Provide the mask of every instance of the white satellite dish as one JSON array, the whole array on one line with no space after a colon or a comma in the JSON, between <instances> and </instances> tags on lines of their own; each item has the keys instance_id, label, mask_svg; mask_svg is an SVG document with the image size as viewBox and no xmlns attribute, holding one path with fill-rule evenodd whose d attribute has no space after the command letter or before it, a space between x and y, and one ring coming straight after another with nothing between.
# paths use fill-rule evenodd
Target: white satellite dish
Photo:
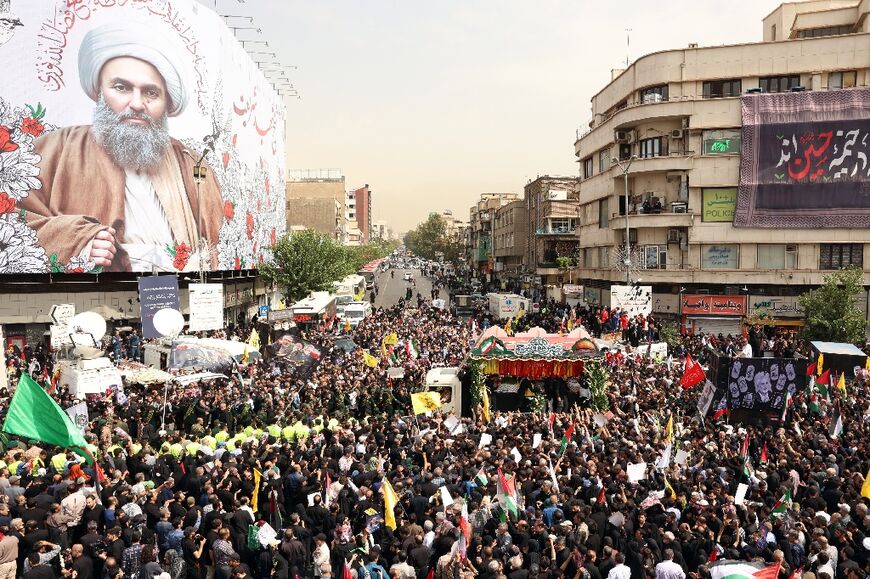
<instances>
[{"instance_id":1,"label":"white satellite dish","mask_svg":"<svg viewBox=\"0 0 870 579\"><path fill-rule=\"evenodd\" d=\"M74 346L81 346L92 347L100 341L106 334L107 327L105 319L99 314L95 312L83 312L71 318L68 324L71 339Z\"/></svg>"},{"instance_id":2,"label":"white satellite dish","mask_svg":"<svg viewBox=\"0 0 870 579\"><path fill-rule=\"evenodd\" d=\"M184 326L184 319L182 314L177 310L170 308L163 308L155 313L153 320L153 324L156 331L162 336L169 337L178 335L182 330Z\"/></svg>"},{"instance_id":3,"label":"white satellite dish","mask_svg":"<svg viewBox=\"0 0 870 579\"><path fill-rule=\"evenodd\" d=\"M74 355L87 360L95 359L101 357L104 353L102 349L91 346L83 345L76 345L73 350Z\"/></svg>"}]
</instances>

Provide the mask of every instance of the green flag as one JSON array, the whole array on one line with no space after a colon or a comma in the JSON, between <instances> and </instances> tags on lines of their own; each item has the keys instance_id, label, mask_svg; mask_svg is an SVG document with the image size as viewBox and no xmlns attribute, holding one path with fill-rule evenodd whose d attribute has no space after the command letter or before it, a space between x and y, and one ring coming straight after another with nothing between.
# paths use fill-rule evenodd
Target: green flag
<instances>
[{"instance_id":1,"label":"green flag","mask_svg":"<svg viewBox=\"0 0 870 579\"><path fill-rule=\"evenodd\" d=\"M771 513L771 517L781 516L786 513L787 509L791 508L792 500L791 489L787 489L785 493L781 499L775 504Z\"/></svg>"},{"instance_id":2,"label":"green flag","mask_svg":"<svg viewBox=\"0 0 870 579\"><path fill-rule=\"evenodd\" d=\"M8 433L73 450L86 457L89 463L91 459L84 450L87 444L78 428L74 425L65 411L27 374L22 374L8 411L2 430Z\"/></svg>"}]
</instances>

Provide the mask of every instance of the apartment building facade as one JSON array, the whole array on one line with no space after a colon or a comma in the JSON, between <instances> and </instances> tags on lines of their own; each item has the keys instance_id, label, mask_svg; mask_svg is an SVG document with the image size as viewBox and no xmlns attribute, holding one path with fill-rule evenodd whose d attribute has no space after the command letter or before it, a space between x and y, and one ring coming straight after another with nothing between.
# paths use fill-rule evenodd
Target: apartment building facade
<instances>
[{"instance_id":1,"label":"apartment building facade","mask_svg":"<svg viewBox=\"0 0 870 579\"><path fill-rule=\"evenodd\" d=\"M567 274L570 278L570 271L559 267L559 258L570 258L575 264L580 242L577 236L579 200L577 190L578 181L576 177L546 175L529 182L524 189L527 217L526 239L527 271L532 272L536 275L536 285L543 286L547 294L556 296L561 285L569 281L561 279ZM526 278L525 283L530 286L530 280Z\"/></svg>"},{"instance_id":2,"label":"apartment building facade","mask_svg":"<svg viewBox=\"0 0 870 579\"><path fill-rule=\"evenodd\" d=\"M495 215L495 210L518 199L518 195L514 193L485 193L480 196L479 201L470 208L466 242L469 268L474 274L484 276L490 279L494 269L493 240L493 223Z\"/></svg>"},{"instance_id":3,"label":"apartment building facade","mask_svg":"<svg viewBox=\"0 0 870 579\"><path fill-rule=\"evenodd\" d=\"M343 241L345 209L345 178L340 169L290 169L286 185L286 220L288 232L310 229L329 236L339 242Z\"/></svg>"},{"instance_id":4,"label":"apartment building facade","mask_svg":"<svg viewBox=\"0 0 870 579\"><path fill-rule=\"evenodd\" d=\"M592 97L592 120L574 144L580 166L578 224L579 249L576 276L584 280L587 302L609 304L609 285L624 282L626 274L653 287L654 312L680 316L686 330L735 329L735 318L760 316L782 325L800 325L797 295L821 283L825 275L842 266L855 265L865 269L865 285L870 285L870 217L863 226L861 216L842 226L797 220L798 227L735 223L735 212L741 212L738 197L751 189L746 164L741 182L741 160L751 154L744 143L744 113L772 93L802 93L785 99L818 98L804 93L812 91L852 91L847 97L863 99L870 83L870 0L813 0L783 4L764 19L762 43L669 50L641 57ZM696 295L719 296L738 305L732 316L700 315L692 308ZM624 262L626 236L630 244L629 267L616 267ZM858 214L870 209L870 200L863 209L856 205Z\"/></svg>"},{"instance_id":5,"label":"apartment building facade","mask_svg":"<svg viewBox=\"0 0 870 579\"><path fill-rule=\"evenodd\" d=\"M499 279L515 279L525 270L527 259L526 255L527 213L525 200L518 199L495 209L493 220L493 271L498 275Z\"/></svg>"}]
</instances>

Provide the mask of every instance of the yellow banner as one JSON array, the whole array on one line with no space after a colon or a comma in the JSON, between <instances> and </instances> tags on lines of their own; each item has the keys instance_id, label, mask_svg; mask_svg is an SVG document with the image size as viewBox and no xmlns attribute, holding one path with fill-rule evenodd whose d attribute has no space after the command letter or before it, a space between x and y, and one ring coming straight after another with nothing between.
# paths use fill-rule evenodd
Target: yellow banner
<instances>
[{"instance_id":1,"label":"yellow banner","mask_svg":"<svg viewBox=\"0 0 870 579\"><path fill-rule=\"evenodd\" d=\"M416 414L421 414L439 409L442 405L440 393L434 392L420 392L411 394L413 412Z\"/></svg>"},{"instance_id":2,"label":"yellow banner","mask_svg":"<svg viewBox=\"0 0 870 579\"><path fill-rule=\"evenodd\" d=\"M258 469L254 469L254 477L253 475L254 487L253 494L251 502L251 507L256 516L258 509L258 504L260 483L262 474Z\"/></svg>"}]
</instances>

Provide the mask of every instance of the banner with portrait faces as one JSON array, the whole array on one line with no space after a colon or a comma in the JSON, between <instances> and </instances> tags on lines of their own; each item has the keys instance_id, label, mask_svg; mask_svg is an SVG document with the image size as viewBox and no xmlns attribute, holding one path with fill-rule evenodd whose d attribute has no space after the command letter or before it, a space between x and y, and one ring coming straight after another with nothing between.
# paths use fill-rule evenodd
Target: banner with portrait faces
<instances>
[{"instance_id":1,"label":"banner with portrait faces","mask_svg":"<svg viewBox=\"0 0 870 579\"><path fill-rule=\"evenodd\" d=\"M728 372L728 405L731 410L750 410L759 411L782 410L785 403L787 392L793 395L806 387L806 360L787 358L736 358L731 360Z\"/></svg>"}]
</instances>

